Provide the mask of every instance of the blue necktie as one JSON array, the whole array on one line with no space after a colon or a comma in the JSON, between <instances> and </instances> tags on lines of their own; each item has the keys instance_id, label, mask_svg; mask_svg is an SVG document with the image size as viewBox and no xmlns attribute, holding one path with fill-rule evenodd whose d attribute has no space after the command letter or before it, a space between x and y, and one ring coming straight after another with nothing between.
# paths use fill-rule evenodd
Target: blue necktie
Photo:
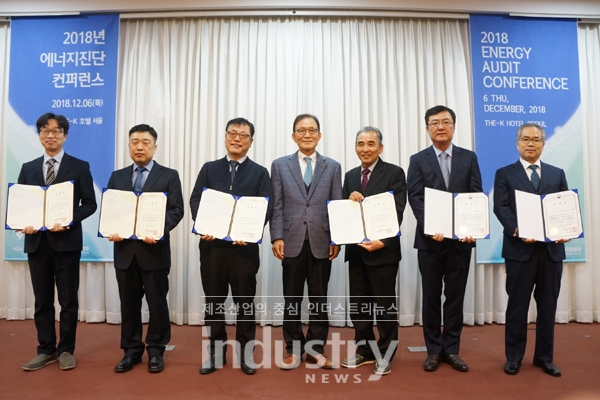
<instances>
[{"instance_id":1,"label":"blue necktie","mask_svg":"<svg viewBox=\"0 0 600 400\"><path fill-rule=\"evenodd\" d=\"M313 174L311 162L312 161L310 157L305 157L304 160L306 161L307 165L305 170L303 179L306 186L310 186L312 179Z\"/></svg>"},{"instance_id":2,"label":"blue necktie","mask_svg":"<svg viewBox=\"0 0 600 400\"><path fill-rule=\"evenodd\" d=\"M144 167L136 167L137 175L133 186L133 190L136 192L140 192L142 191L143 183L143 172L147 169Z\"/></svg>"},{"instance_id":3,"label":"blue necktie","mask_svg":"<svg viewBox=\"0 0 600 400\"><path fill-rule=\"evenodd\" d=\"M239 165L239 162L234 160L230 160L229 163L231 167L231 172L230 170L231 177L230 190L232 190L232 188L234 180L236 173L237 166Z\"/></svg>"},{"instance_id":4,"label":"blue necktie","mask_svg":"<svg viewBox=\"0 0 600 400\"><path fill-rule=\"evenodd\" d=\"M537 170L538 166L536 165L530 165L528 168L532 170L531 177L531 181L532 185L536 192L537 193L539 187L540 177L536 170Z\"/></svg>"}]
</instances>

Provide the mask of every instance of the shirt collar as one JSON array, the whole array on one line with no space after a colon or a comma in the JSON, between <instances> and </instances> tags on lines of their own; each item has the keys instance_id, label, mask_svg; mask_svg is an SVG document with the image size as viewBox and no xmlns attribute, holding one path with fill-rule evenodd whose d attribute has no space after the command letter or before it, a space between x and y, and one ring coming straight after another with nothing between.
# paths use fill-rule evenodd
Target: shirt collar
<instances>
[{"instance_id":1,"label":"shirt collar","mask_svg":"<svg viewBox=\"0 0 600 400\"><path fill-rule=\"evenodd\" d=\"M298 160L301 162L305 161L304 158L308 156L305 155L300 151L297 152L298 158ZM316 163L317 156L317 152L315 151L310 157L311 160L313 165L317 164Z\"/></svg>"},{"instance_id":2,"label":"shirt collar","mask_svg":"<svg viewBox=\"0 0 600 400\"><path fill-rule=\"evenodd\" d=\"M453 144L451 143L450 145L445 151L450 157L451 158L452 158L453 152ZM436 157L439 157L442 152L443 151L437 148L438 147L433 146L434 152L435 150Z\"/></svg>"},{"instance_id":3,"label":"shirt collar","mask_svg":"<svg viewBox=\"0 0 600 400\"><path fill-rule=\"evenodd\" d=\"M60 150L62 151L56 155L57 156L52 157L45 153L44 154L44 163L51 159L54 159L60 164L65 153L64 150Z\"/></svg>"},{"instance_id":4,"label":"shirt collar","mask_svg":"<svg viewBox=\"0 0 600 400\"><path fill-rule=\"evenodd\" d=\"M142 167L145 167L148 171L152 171L151 170L154 164L154 160L152 160L146 165L142 165ZM134 171L139 167L138 165L134 163L133 165L133 169Z\"/></svg>"},{"instance_id":5,"label":"shirt collar","mask_svg":"<svg viewBox=\"0 0 600 400\"><path fill-rule=\"evenodd\" d=\"M370 172L371 173L372 173L375 167L379 160L379 157L372 165L367 168ZM362 162L361 165L361 173L366 169L362 166Z\"/></svg>"},{"instance_id":6,"label":"shirt collar","mask_svg":"<svg viewBox=\"0 0 600 400\"><path fill-rule=\"evenodd\" d=\"M532 165L533 164L521 158L519 158L519 160L521 163L524 169L527 171L530 165ZM533 165L535 165L538 167L538 171L542 170L541 169L541 162L539 158Z\"/></svg>"},{"instance_id":7,"label":"shirt collar","mask_svg":"<svg viewBox=\"0 0 600 400\"><path fill-rule=\"evenodd\" d=\"M242 159L236 160L240 164L241 164L249 157L245 156L241 158ZM230 155L226 155L226 158L228 162L232 161L232 159L228 156Z\"/></svg>"}]
</instances>

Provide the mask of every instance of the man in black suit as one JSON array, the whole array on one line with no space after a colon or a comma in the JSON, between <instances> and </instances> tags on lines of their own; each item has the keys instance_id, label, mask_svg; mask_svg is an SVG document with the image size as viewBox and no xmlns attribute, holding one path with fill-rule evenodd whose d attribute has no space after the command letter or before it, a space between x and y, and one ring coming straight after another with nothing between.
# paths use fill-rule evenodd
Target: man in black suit
<instances>
[{"instance_id":1,"label":"man in black suit","mask_svg":"<svg viewBox=\"0 0 600 400\"><path fill-rule=\"evenodd\" d=\"M423 304L422 317L424 335L428 356L423 366L426 371L436 371L441 361L448 363L457 371L466 372L468 368L467 364L459 357L460 337L463 325L463 306L472 249L475 245L475 239L469 237L459 240L444 238L442 232L431 235L424 235L424 192L426 187L454 193L482 192L482 181L477 159L475 153L452 144L456 119L455 113L450 108L440 105L427 110L425 117L427 131L432 141L433 145L411 157L407 177L408 199L417 221L414 246L418 251L419 267L422 279ZM443 333L441 328L442 310L441 305L442 285L444 289L443 322Z\"/></svg>"},{"instance_id":2,"label":"man in black suit","mask_svg":"<svg viewBox=\"0 0 600 400\"><path fill-rule=\"evenodd\" d=\"M76 362L73 356L75 346L78 315L78 294L81 252L83 243L81 222L94 213L97 207L90 167L88 163L66 154L63 149L69 130L69 122L64 116L47 113L39 118L36 123L40 141L45 150L44 156L23 164L18 180L19 184L44 186L73 180L74 184L73 221L70 226L63 227L57 223L47 231L38 231L31 225L21 231L26 234L24 250L27 254L35 300L35 309L34 318L38 336L37 356L22 366L24 370L30 371L39 369L48 364L56 361L58 356L60 368L64 370L75 368ZM56 341L54 297L55 281L60 305L60 331L58 347Z\"/></svg>"},{"instance_id":3,"label":"man in black suit","mask_svg":"<svg viewBox=\"0 0 600 400\"><path fill-rule=\"evenodd\" d=\"M346 245L345 259L349 264L350 303L357 312L351 314L355 332L356 354L341 362L341 366L349 368L356 368L362 365L376 363L374 374L384 375L391 372L391 362L396 350L398 338L398 319L396 303L396 291L397 275L401 258L400 240L399 236L379 240L375 240L355 245ZM367 196L393 191L399 226L402 222L406 201L406 183L404 171L398 166L384 162L379 156L383 152L382 135L377 127L366 126L357 133L355 149L362 165L346 172L343 188L343 197L356 201L361 201ZM376 314L379 339L376 341L373 329L373 319Z\"/></svg>"},{"instance_id":4,"label":"man in black suit","mask_svg":"<svg viewBox=\"0 0 600 400\"><path fill-rule=\"evenodd\" d=\"M527 338L527 317L532 291L537 304L536 340L533 364L543 369L545 373L555 377L561 376L561 372L553 362L554 331L555 317L563 267L562 262L566 258L564 244L569 240L563 239L553 242L538 242L534 239L520 237L517 222L516 213L515 190L543 195L568 190L565 174L563 170L540 161L546 136L542 127L533 123L526 123L518 129L516 145L520 158L517 162L497 170L494 185L494 212L503 226L503 243L502 254L506 263L506 290L509 297L506 312L505 339L505 352L507 361L504 367L505 374L514 375L518 373L525 350Z\"/></svg>"},{"instance_id":5,"label":"man in black suit","mask_svg":"<svg viewBox=\"0 0 600 400\"><path fill-rule=\"evenodd\" d=\"M260 264L258 244L241 241L233 241L215 240L214 236L202 235L199 245L200 251L201 277L207 305L205 320L210 341L209 356L200 369L200 374L210 374L226 363L226 346L227 336L223 311L228 292L230 284L233 299L238 309L236 321L236 350L242 372L253 375L257 370L252 357L254 346L251 342L255 340L256 325L254 307L254 298L256 290L256 277ZM203 217L197 215L204 187L239 196L269 197L269 202L265 224L270 220L273 210L271 181L267 169L251 160L246 154L252 145L255 129L251 122L243 118L234 118L226 124L225 145L228 155L218 160L205 163L199 173L189 201L193 220Z\"/></svg>"},{"instance_id":6,"label":"man in black suit","mask_svg":"<svg viewBox=\"0 0 600 400\"><path fill-rule=\"evenodd\" d=\"M129 133L129 153L135 164L113 172L108 183L109 189L143 192L167 192L167 201L164 232L162 240L146 237L141 240L124 239L117 234L110 234L109 240L114 242L114 262L121 304L121 347L124 351L124 357L115 367L115 372L127 372L140 362L146 348L149 357L148 372L161 372L164 368L163 356L166 344L170 341L170 324L167 297L169 285L168 275L171 267L170 231L175 228L183 217L184 211L181 183L177 171L160 165L152 159L156 151L157 132L146 123L132 127ZM149 323L145 341L142 341L142 330L141 307L144 293L149 307Z\"/></svg>"}]
</instances>

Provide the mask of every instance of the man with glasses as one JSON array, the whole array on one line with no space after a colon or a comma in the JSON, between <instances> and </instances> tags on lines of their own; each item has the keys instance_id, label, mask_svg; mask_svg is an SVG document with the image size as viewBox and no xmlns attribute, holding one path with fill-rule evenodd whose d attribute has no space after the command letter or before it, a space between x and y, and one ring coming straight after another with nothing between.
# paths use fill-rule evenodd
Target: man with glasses
<instances>
[{"instance_id":1,"label":"man with glasses","mask_svg":"<svg viewBox=\"0 0 600 400\"><path fill-rule=\"evenodd\" d=\"M205 322L210 343L209 348L209 356L200 369L200 374L209 374L226 364L227 336L224 317L225 303L230 285L234 303L238 309L236 322L236 350L242 372L250 375L256 373L256 366L252 357L254 345L256 327L254 307L254 298L256 290L256 277L260 264L258 244L241 241L228 242L208 235L202 235L199 245L200 250L201 278L206 300ZM225 145L228 155L218 160L205 163L199 173L189 201L193 220L204 217L197 214L202 195L203 189L207 188L238 196L268 197L269 201L265 224L270 220L273 210L271 181L267 169L251 160L247 154L252 145L255 131L253 123L243 118L234 118L226 124Z\"/></svg>"},{"instance_id":2,"label":"man with glasses","mask_svg":"<svg viewBox=\"0 0 600 400\"><path fill-rule=\"evenodd\" d=\"M432 141L432 146L410 157L407 177L408 199L417 221L414 246L418 251L418 260L422 281L422 319L424 335L428 356L423 366L425 371L436 371L441 361L449 364L455 371L468 372L468 365L459 357L460 337L463 325L463 305L472 249L475 245L475 238L469 237L458 240L444 238L442 232L431 235L424 235L424 193L426 187L453 193L482 192L482 181L477 159L475 153L452 144L456 119L454 111L447 107L439 105L426 111L425 118L427 131ZM445 298L443 306L443 332L441 327L442 319L442 307L441 303L442 287Z\"/></svg>"},{"instance_id":3,"label":"man with glasses","mask_svg":"<svg viewBox=\"0 0 600 400\"><path fill-rule=\"evenodd\" d=\"M287 354L279 368L292 369L298 366L305 351L307 352L306 361L326 369L334 368L332 361L324 355L324 346L327 340L329 324L328 320L327 291L331 270L332 260L338 256L341 247L331 245L327 207L327 200L337 200L342 198L341 167L339 163L316 152L317 145L322 136L318 119L309 113L296 116L293 125L292 139L298 147L298 151L290 155L279 158L272 163L271 172L274 195L274 211L270 229L273 252L276 258L282 261L283 273L283 290L285 301L283 332ZM307 281L309 298L309 324L307 336L303 333L301 321L301 307L305 283Z\"/></svg>"},{"instance_id":4,"label":"man with glasses","mask_svg":"<svg viewBox=\"0 0 600 400\"><path fill-rule=\"evenodd\" d=\"M78 294L81 252L83 243L81 222L94 213L97 207L94 190L93 181L88 162L73 157L65 153L63 146L67 139L69 128L69 122L64 116L47 113L39 118L36 123L40 141L45 150L44 156L23 164L18 180L19 184L43 186L69 181L74 182L73 199L73 223L69 226L63 227L57 223L46 231L37 231L32 225L21 230L25 235L24 250L27 254L35 301L34 318L38 336L37 356L22 366L25 371L37 370L48 364L59 361L60 369L67 370L77 367L74 355L78 314ZM58 346L55 328L54 288L56 283L58 300L61 307Z\"/></svg>"},{"instance_id":5,"label":"man with glasses","mask_svg":"<svg viewBox=\"0 0 600 400\"><path fill-rule=\"evenodd\" d=\"M532 290L537 304L536 337L533 364L551 376L560 377L561 373L553 362L554 331L555 317L563 267L562 262L566 257L564 243L569 240L563 239L553 242L538 242L534 239L520 237L517 223L516 212L515 190L543 195L568 190L565 174L563 170L540 161L546 135L542 127L534 123L525 123L518 129L516 144L520 157L517 162L497 170L494 183L494 212L503 226L503 242L502 255L505 259L506 267L506 289L508 296L505 330L505 348L506 362L504 368L505 374L514 375L518 373L526 349L528 313Z\"/></svg>"}]
</instances>

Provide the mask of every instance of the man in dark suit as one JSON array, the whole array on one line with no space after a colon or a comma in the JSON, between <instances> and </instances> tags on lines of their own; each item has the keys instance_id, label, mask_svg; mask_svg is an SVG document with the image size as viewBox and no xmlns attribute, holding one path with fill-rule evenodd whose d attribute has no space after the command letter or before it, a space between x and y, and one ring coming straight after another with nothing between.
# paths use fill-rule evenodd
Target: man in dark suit
<instances>
[{"instance_id":1,"label":"man in dark suit","mask_svg":"<svg viewBox=\"0 0 600 400\"><path fill-rule=\"evenodd\" d=\"M457 371L466 372L468 368L467 364L459 357L460 337L463 325L463 306L472 249L475 245L475 239L469 237L459 240L444 238L442 232L431 235L424 235L424 192L426 187L454 193L482 192L482 181L477 159L475 153L452 144L456 119L455 113L446 106L435 106L425 113L426 128L433 145L411 157L407 177L408 199L417 221L414 246L418 251L418 259L422 282L423 301L422 318L424 335L428 356L423 366L426 371L436 371L441 361L448 363ZM441 302L442 286L444 287L443 324L443 333L441 328L442 312Z\"/></svg>"},{"instance_id":2,"label":"man in dark suit","mask_svg":"<svg viewBox=\"0 0 600 400\"><path fill-rule=\"evenodd\" d=\"M40 141L46 152L42 157L23 164L18 180L19 184L44 186L69 181L74 181L73 221L70 226L63 227L57 223L46 231L38 231L31 225L21 231L26 234L24 250L27 254L35 300L34 318L38 336L37 356L22 366L24 370L30 371L39 369L48 364L56 361L58 356L60 368L64 370L75 368L76 362L73 356L75 346L78 315L78 294L81 252L83 243L81 222L94 213L97 207L90 167L88 163L66 154L63 149L69 130L69 122L64 116L47 113L39 118L36 123ZM60 307L60 329L58 347L55 327L54 288L56 283Z\"/></svg>"},{"instance_id":3,"label":"man in dark suit","mask_svg":"<svg viewBox=\"0 0 600 400\"><path fill-rule=\"evenodd\" d=\"M341 168L339 163L316 152L317 145L322 136L318 119L311 114L300 114L294 120L292 138L299 148L296 153L276 159L272 164L271 171L274 195L274 212L270 227L273 254L282 261L283 273L283 289L285 300L283 331L287 354L279 368L292 369L298 366L305 351L307 351L306 361L327 369L335 368L332 361L324 355L324 347L328 334L327 289L331 271L332 260L336 258L340 250L339 246L331 245L327 207L327 200L337 200L342 198L341 181ZM310 305L310 320L307 336L303 333L300 316L305 282L307 282Z\"/></svg>"},{"instance_id":4,"label":"man in dark suit","mask_svg":"<svg viewBox=\"0 0 600 400\"><path fill-rule=\"evenodd\" d=\"M238 309L236 321L236 347L241 369L246 374L255 374L256 366L252 357L254 346L247 343L255 341L256 326L254 308L254 298L256 290L256 274L260 266L258 243L247 243L243 241L233 241L215 240L214 236L202 234L199 246L200 250L201 276L207 307L205 319L210 341L209 357L200 369L200 374L210 374L226 363L226 346L227 336L223 312L218 310L223 309L230 285L233 299ZM199 173L189 201L193 220L203 217L197 215L204 187L239 196L269 197L269 203L265 223L272 217L272 191L270 178L267 169L251 160L246 154L252 145L255 129L251 122L243 118L234 118L226 124L225 145L228 154L224 158L204 164Z\"/></svg>"},{"instance_id":5,"label":"man in dark suit","mask_svg":"<svg viewBox=\"0 0 600 400\"><path fill-rule=\"evenodd\" d=\"M391 362L396 350L398 339L398 318L396 304L396 291L397 275L401 258L400 240L399 236L379 240L375 240L355 245L346 245L345 260L349 263L350 302L356 311L351 316L355 331L356 354L341 362L343 367L356 368L362 365L376 363L374 374L384 375L391 372ZM362 164L347 172L344 180L343 197L356 201L361 201L367 196L393 191L399 226L402 222L404 209L406 205L406 183L404 171L398 166L384 162L379 156L383 152L382 135L377 127L366 126L357 133L355 150ZM379 339L376 341L373 329L373 319L376 314Z\"/></svg>"},{"instance_id":6,"label":"man in dark suit","mask_svg":"<svg viewBox=\"0 0 600 400\"><path fill-rule=\"evenodd\" d=\"M563 170L539 161L545 143L545 133L542 127L533 123L526 123L518 129L516 145L520 158L517 162L497 170L494 183L494 212L503 226L503 243L502 254L506 263L506 290L509 297L506 312L505 339L505 352L507 361L504 367L505 374L514 375L518 373L525 350L527 338L527 317L532 291L537 304L536 340L533 364L552 376L558 377L562 374L553 362L554 332L555 317L563 267L562 262L565 258L564 239L553 242L538 242L534 239L520 237L517 223L515 195L515 190L543 195L568 190L565 174Z\"/></svg>"},{"instance_id":7,"label":"man in dark suit","mask_svg":"<svg viewBox=\"0 0 600 400\"><path fill-rule=\"evenodd\" d=\"M164 368L163 353L170 339L170 324L167 297L169 283L168 276L171 266L170 231L175 228L182 218L184 211L181 183L177 171L160 165L152 159L156 151L157 132L147 124L133 126L129 132L129 153L135 164L113 172L108 183L108 188L112 189L141 192L167 192L167 201L164 232L162 240L146 237L141 240L124 239L117 234L110 234L109 240L114 242L114 263L121 304L121 347L124 351L124 357L115 367L115 372L127 372L140 362L146 348L149 357L148 372L161 372ZM149 323L145 341L142 341L142 330L141 307L144 293L149 307Z\"/></svg>"}]
</instances>

